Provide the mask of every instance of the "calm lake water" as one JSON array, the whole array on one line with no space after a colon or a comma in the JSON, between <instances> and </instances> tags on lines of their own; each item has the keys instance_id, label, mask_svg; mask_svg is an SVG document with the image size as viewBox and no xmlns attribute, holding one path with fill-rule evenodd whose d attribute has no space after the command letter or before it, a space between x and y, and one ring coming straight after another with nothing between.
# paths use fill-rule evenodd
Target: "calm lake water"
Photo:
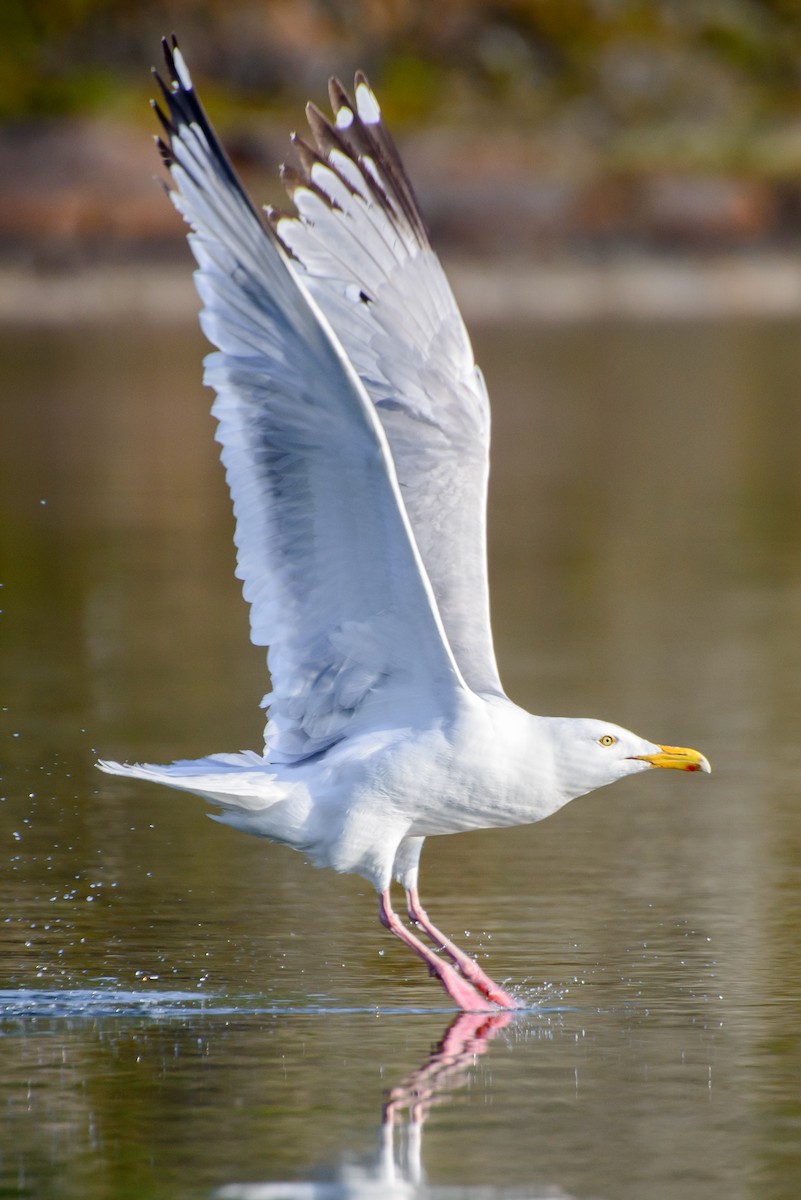
<instances>
[{"instance_id":1,"label":"calm lake water","mask_svg":"<svg viewBox=\"0 0 801 1200\"><path fill-rule=\"evenodd\" d=\"M713 761L712 777L653 772L577 801L542 825L428 842L422 892L436 921L457 936L528 1006L514 1016L458 1018L415 960L377 925L375 897L362 881L311 870L298 855L213 825L199 799L98 775L95 756L157 761L259 745L265 674L233 573L232 523L198 367L204 344L193 328L106 327L0 332L0 580L2 584L0 1018L0 1194L71 1200L296 1197L585 1198L595 1200L793 1200L801 1194L801 332L794 322L608 323L476 331L475 342L494 400L491 560L497 650L510 695L534 711L609 717L656 740L699 747Z\"/></svg>"}]
</instances>

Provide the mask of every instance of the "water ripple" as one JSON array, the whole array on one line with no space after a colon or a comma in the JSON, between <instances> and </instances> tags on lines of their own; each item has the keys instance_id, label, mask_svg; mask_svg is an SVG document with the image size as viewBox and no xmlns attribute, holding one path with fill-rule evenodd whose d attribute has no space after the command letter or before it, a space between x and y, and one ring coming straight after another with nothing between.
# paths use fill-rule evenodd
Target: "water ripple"
<instances>
[{"instance_id":1,"label":"water ripple","mask_svg":"<svg viewBox=\"0 0 801 1200\"><path fill-rule=\"evenodd\" d=\"M375 1007L313 1002L275 1004L253 996L199 995L195 992L179 990L135 990L111 987L98 988L40 989L24 988L0 989L0 1019L92 1019L100 1017L137 1018L147 1017L156 1020L177 1020L200 1015L217 1017L259 1015L300 1015L309 1016L370 1013L380 1011ZM380 1008L381 1013L405 1015L451 1012L447 1007L414 1007L395 1005ZM565 1009L551 998L547 1005L535 1003L521 1008L518 1013L554 1013Z\"/></svg>"}]
</instances>

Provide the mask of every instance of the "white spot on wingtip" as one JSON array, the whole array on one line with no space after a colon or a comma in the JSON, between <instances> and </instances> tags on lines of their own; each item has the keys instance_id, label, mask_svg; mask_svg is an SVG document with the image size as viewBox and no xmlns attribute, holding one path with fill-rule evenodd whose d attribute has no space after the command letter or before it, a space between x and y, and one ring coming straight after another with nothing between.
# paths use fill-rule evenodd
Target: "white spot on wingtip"
<instances>
[{"instance_id":1,"label":"white spot on wingtip","mask_svg":"<svg viewBox=\"0 0 801 1200\"><path fill-rule=\"evenodd\" d=\"M336 127L340 129L345 129L350 127L353 123L354 115L351 109L344 105L337 110L336 117Z\"/></svg>"},{"instance_id":2,"label":"white spot on wingtip","mask_svg":"<svg viewBox=\"0 0 801 1200\"><path fill-rule=\"evenodd\" d=\"M184 58L180 49L176 46L173 50L173 60L175 65L176 73L183 87L187 90L192 90L193 86L191 77Z\"/></svg>"},{"instance_id":3,"label":"white spot on wingtip","mask_svg":"<svg viewBox=\"0 0 801 1200\"><path fill-rule=\"evenodd\" d=\"M283 237L287 232L288 230L291 231L292 227L297 224L297 221L291 217L282 215L275 220L274 228L279 237Z\"/></svg>"},{"instance_id":4,"label":"white spot on wingtip","mask_svg":"<svg viewBox=\"0 0 801 1200\"><path fill-rule=\"evenodd\" d=\"M370 155L364 155L360 157L360 161L375 181L381 185L381 179L374 160Z\"/></svg>"},{"instance_id":5,"label":"white spot on wingtip","mask_svg":"<svg viewBox=\"0 0 801 1200\"><path fill-rule=\"evenodd\" d=\"M330 186L333 175L329 168L323 164L315 162L312 166L310 172L310 177L313 182L324 191L330 192Z\"/></svg>"},{"instance_id":6,"label":"white spot on wingtip","mask_svg":"<svg viewBox=\"0 0 801 1200\"><path fill-rule=\"evenodd\" d=\"M375 96L371 89L365 83L359 83L355 92L358 113L363 122L370 124L380 123L381 118L381 111Z\"/></svg>"}]
</instances>

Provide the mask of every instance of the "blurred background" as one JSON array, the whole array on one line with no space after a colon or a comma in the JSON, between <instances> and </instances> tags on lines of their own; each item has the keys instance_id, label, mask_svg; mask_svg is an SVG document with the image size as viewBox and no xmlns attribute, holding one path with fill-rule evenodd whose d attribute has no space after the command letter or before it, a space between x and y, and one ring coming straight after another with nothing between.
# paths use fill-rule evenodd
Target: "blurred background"
<instances>
[{"instance_id":1,"label":"blurred background","mask_svg":"<svg viewBox=\"0 0 801 1200\"><path fill-rule=\"evenodd\" d=\"M192 64L194 76L238 166L255 182L262 202L280 201L275 168L287 153L287 132L302 124L305 100L325 103L325 79L336 72L347 82L357 66L366 70L403 148L439 248L498 255L608 254L623 250L751 251L797 242L801 217L801 12L791 0L424 0L34 0L5 0L0 18L0 259L40 270L122 258L159 257L181 242L181 231L151 180L157 163L147 135L154 129L147 102L154 90L147 69L159 59L158 38L174 30Z\"/></svg>"},{"instance_id":2,"label":"blurred background","mask_svg":"<svg viewBox=\"0 0 801 1200\"><path fill-rule=\"evenodd\" d=\"M261 0L1 0L0 21L0 1024L8 1150L0 1158L0 1193L64 1200L199 1197L236 1179L304 1178L372 1144L384 1090L425 1060L448 1020L439 994L410 955L380 931L367 884L307 868L300 856L212 824L198 799L98 775L96 757L157 761L261 745L264 651L251 646L232 545L233 523L199 365L204 353L183 226L161 190L150 100L161 35L176 31L210 115L259 202L285 204L277 172L308 98L326 106L325 78L364 67L376 87L469 325L494 405L489 545L494 630L501 674L513 699L536 712L605 716L664 742L698 746L714 764L711 778L656 772L575 802L541 825L428 840L422 890L431 912L530 1006L491 1050L460 1107L441 1106L426 1132L431 1181L506 1187L521 1195L718 1200L801 1196L801 804L801 336L801 9L795 0Z\"/></svg>"}]
</instances>

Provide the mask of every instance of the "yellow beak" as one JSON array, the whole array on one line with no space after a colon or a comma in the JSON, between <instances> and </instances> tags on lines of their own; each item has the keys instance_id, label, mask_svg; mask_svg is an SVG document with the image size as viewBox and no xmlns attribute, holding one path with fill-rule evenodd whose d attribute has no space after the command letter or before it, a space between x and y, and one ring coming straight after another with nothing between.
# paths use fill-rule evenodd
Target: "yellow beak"
<instances>
[{"instance_id":1,"label":"yellow beak","mask_svg":"<svg viewBox=\"0 0 801 1200\"><path fill-rule=\"evenodd\" d=\"M711 767L705 756L694 749L666 746L660 746L657 754L633 756L634 758L647 762L654 767L711 773Z\"/></svg>"}]
</instances>

